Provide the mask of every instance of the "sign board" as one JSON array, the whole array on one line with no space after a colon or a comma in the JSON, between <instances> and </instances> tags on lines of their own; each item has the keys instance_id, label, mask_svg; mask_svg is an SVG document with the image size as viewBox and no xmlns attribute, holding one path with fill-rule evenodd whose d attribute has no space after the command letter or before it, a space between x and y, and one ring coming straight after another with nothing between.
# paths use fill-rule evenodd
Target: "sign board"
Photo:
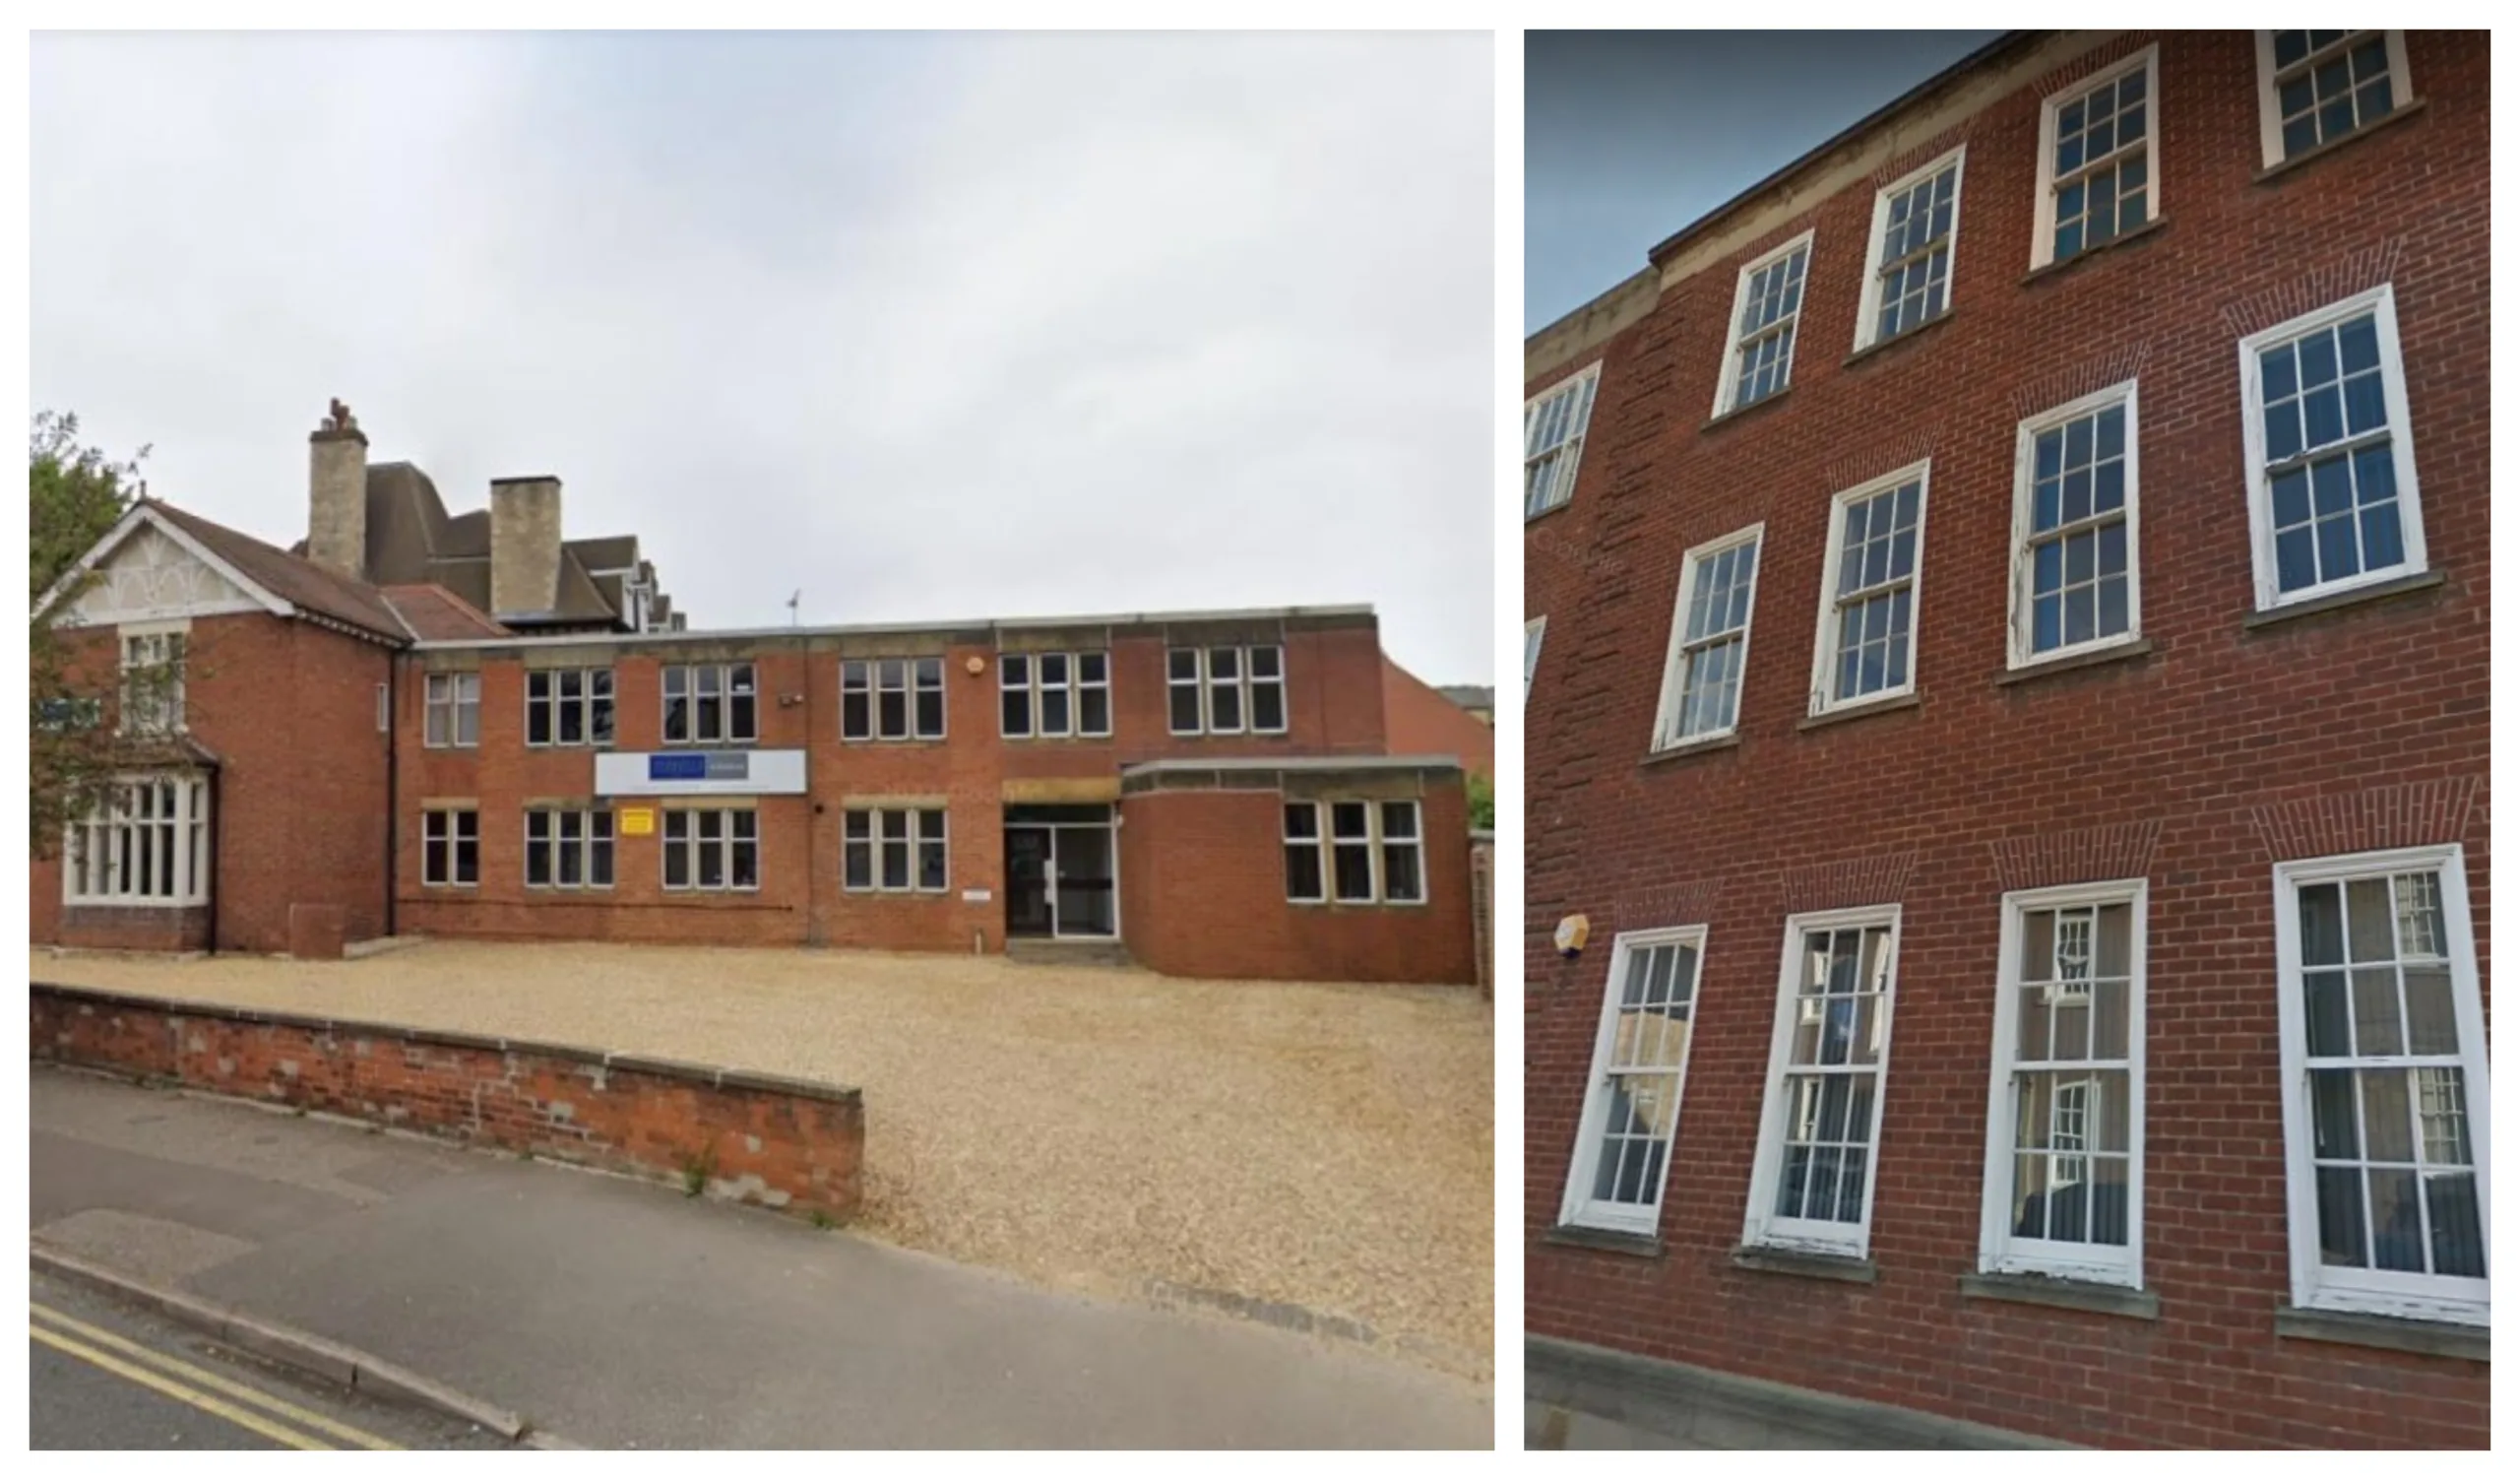
<instances>
[{"instance_id":1,"label":"sign board","mask_svg":"<svg viewBox=\"0 0 2520 1480\"><path fill-rule=\"evenodd\" d=\"M802 795L806 790L806 763L804 750L694 750L648 752L600 752L596 755L595 792L604 797L698 795Z\"/></svg>"},{"instance_id":2,"label":"sign board","mask_svg":"<svg viewBox=\"0 0 2520 1480\"><path fill-rule=\"evenodd\" d=\"M991 890L984 888L971 888L962 891L961 897L964 903L988 903L992 896Z\"/></svg>"},{"instance_id":3,"label":"sign board","mask_svg":"<svg viewBox=\"0 0 2520 1480\"><path fill-rule=\"evenodd\" d=\"M627 807L619 810L616 815L620 832L624 835L652 835L656 828L656 810L651 807Z\"/></svg>"}]
</instances>

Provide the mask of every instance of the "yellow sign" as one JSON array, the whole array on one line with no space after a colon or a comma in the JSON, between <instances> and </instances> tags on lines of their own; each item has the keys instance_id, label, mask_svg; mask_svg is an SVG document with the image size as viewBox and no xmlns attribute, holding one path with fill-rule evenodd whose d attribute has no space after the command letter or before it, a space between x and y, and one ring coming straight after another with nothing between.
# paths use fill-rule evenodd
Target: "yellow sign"
<instances>
[{"instance_id":1,"label":"yellow sign","mask_svg":"<svg viewBox=\"0 0 2520 1480\"><path fill-rule=\"evenodd\" d=\"M625 835L647 835L655 833L656 813L654 808L644 807L623 808L619 814L621 832Z\"/></svg>"}]
</instances>

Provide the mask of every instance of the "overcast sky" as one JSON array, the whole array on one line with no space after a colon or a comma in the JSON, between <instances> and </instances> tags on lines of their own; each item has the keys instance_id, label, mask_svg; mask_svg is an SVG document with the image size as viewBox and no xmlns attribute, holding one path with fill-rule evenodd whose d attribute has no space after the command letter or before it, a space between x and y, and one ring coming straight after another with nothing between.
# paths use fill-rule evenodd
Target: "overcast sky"
<instances>
[{"instance_id":1,"label":"overcast sky","mask_svg":"<svg viewBox=\"0 0 2520 1480\"><path fill-rule=\"evenodd\" d=\"M461 513L500 475L559 476L571 538L633 533L695 626L784 624L791 589L807 623L1372 602L1392 655L1431 682L1489 682L1493 579L1493 60L1487 36L166 35L32 38L32 386L35 408L71 411L109 452L151 442L150 491L282 545L305 533L307 437L333 395L351 404L378 459L417 462Z\"/></svg>"},{"instance_id":2,"label":"overcast sky","mask_svg":"<svg viewBox=\"0 0 2520 1480\"><path fill-rule=\"evenodd\" d=\"M1526 333L1545 326L1645 267L1651 247L1998 34L1992 32L1531 32L1526 36Z\"/></svg>"}]
</instances>

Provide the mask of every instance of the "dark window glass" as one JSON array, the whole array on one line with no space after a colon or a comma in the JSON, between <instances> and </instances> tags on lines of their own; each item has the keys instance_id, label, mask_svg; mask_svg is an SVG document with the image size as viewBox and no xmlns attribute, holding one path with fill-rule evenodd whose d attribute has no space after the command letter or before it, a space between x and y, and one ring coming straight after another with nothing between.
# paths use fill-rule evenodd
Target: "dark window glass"
<instances>
[{"instance_id":1,"label":"dark window glass","mask_svg":"<svg viewBox=\"0 0 2520 1480\"><path fill-rule=\"evenodd\" d=\"M609 744L614 738L613 676L609 669L593 671L590 675L590 739L596 744Z\"/></svg>"},{"instance_id":2,"label":"dark window glass","mask_svg":"<svg viewBox=\"0 0 2520 1480\"><path fill-rule=\"evenodd\" d=\"M906 665L896 659L878 664L877 690L877 731L879 740L897 740L909 737L909 724Z\"/></svg>"},{"instance_id":3,"label":"dark window glass","mask_svg":"<svg viewBox=\"0 0 2520 1480\"><path fill-rule=\"evenodd\" d=\"M527 743L537 745L551 743L553 732L551 709L551 675L543 672L529 673L527 679Z\"/></svg>"},{"instance_id":4,"label":"dark window glass","mask_svg":"<svg viewBox=\"0 0 2520 1480\"><path fill-rule=\"evenodd\" d=\"M681 667L670 667L663 670L663 706L662 739L670 743L690 740L688 702L689 670Z\"/></svg>"},{"instance_id":5,"label":"dark window glass","mask_svg":"<svg viewBox=\"0 0 2520 1480\"><path fill-rule=\"evenodd\" d=\"M724 670L715 667L704 667L695 671L695 716L696 738L703 742L714 742L724 738L724 712L723 696Z\"/></svg>"},{"instance_id":6,"label":"dark window glass","mask_svg":"<svg viewBox=\"0 0 2520 1480\"><path fill-rule=\"evenodd\" d=\"M591 886L609 887L613 882L613 860L612 817L608 811L598 811L589 815L589 855L587 881Z\"/></svg>"},{"instance_id":7,"label":"dark window glass","mask_svg":"<svg viewBox=\"0 0 2520 1480\"><path fill-rule=\"evenodd\" d=\"M870 814L860 809L845 813L844 875L844 888L863 890L871 888L873 881L872 839Z\"/></svg>"},{"instance_id":8,"label":"dark window glass","mask_svg":"<svg viewBox=\"0 0 2520 1480\"><path fill-rule=\"evenodd\" d=\"M918 812L918 872L917 887L923 890L943 890L947 885L946 843L946 813L940 809L929 809Z\"/></svg>"},{"instance_id":9,"label":"dark window glass","mask_svg":"<svg viewBox=\"0 0 2520 1480\"><path fill-rule=\"evenodd\" d=\"M690 812L669 809L663 816L663 874L665 888L687 888L690 883Z\"/></svg>"},{"instance_id":10,"label":"dark window glass","mask_svg":"<svg viewBox=\"0 0 2520 1480\"><path fill-rule=\"evenodd\" d=\"M693 813L697 842L697 885L703 888L720 888L725 886L724 813L709 810Z\"/></svg>"},{"instance_id":11,"label":"dark window glass","mask_svg":"<svg viewBox=\"0 0 2520 1480\"><path fill-rule=\"evenodd\" d=\"M732 886L739 888L752 888L758 885L756 816L752 811L741 811L730 814L731 860L730 869Z\"/></svg>"},{"instance_id":12,"label":"dark window glass","mask_svg":"<svg viewBox=\"0 0 2520 1480\"><path fill-rule=\"evenodd\" d=\"M550 850L552 813L545 811L532 811L527 814L527 840L525 879L528 886L547 886L552 880Z\"/></svg>"},{"instance_id":13,"label":"dark window glass","mask_svg":"<svg viewBox=\"0 0 2520 1480\"><path fill-rule=\"evenodd\" d=\"M576 886L583 883L584 852L584 814L572 811L556 814L558 842L555 874L556 881L562 886Z\"/></svg>"},{"instance_id":14,"label":"dark window glass","mask_svg":"<svg viewBox=\"0 0 2520 1480\"><path fill-rule=\"evenodd\" d=\"M1079 690L1078 734L1089 736L1107 736L1110 732L1109 695L1106 687L1087 687Z\"/></svg>"},{"instance_id":15,"label":"dark window glass","mask_svg":"<svg viewBox=\"0 0 2520 1480\"><path fill-rule=\"evenodd\" d=\"M1342 844L1334 845L1337 890L1337 896L1341 901L1369 902L1373 898L1370 851L1368 844Z\"/></svg>"},{"instance_id":16,"label":"dark window glass","mask_svg":"<svg viewBox=\"0 0 2520 1480\"><path fill-rule=\"evenodd\" d=\"M909 832L911 815L908 811L886 810L878 813L882 832L882 886L889 890L910 888L912 860Z\"/></svg>"},{"instance_id":17,"label":"dark window glass","mask_svg":"<svg viewBox=\"0 0 2520 1480\"><path fill-rule=\"evenodd\" d=\"M477 812L464 811L452 814L457 826L455 845L456 882L467 884L478 883L478 853Z\"/></svg>"},{"instance_id":18,"label":"dark window glass","mask_svg":"<svg viewBox=\"0 0 2520 1480\"><path fill-rule=\"evenodd\" d=\"M1321 854L1316 842L1288 843L1286 851L1287 891L1291 901L1315 901L1323 898Z\"/></svg>"}]
</instances>

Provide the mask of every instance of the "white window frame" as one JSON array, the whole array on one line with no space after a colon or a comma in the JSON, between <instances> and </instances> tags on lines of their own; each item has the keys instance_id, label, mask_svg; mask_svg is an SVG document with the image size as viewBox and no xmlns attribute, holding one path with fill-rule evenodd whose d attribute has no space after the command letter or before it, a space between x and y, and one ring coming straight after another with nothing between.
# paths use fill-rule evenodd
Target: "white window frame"
<instances>
[{"instance_id":1,"label":"white window frame","mask_svg":"<svg viewBox=\"0 0 2520 1480\"><path fill-rule=\"evenodd\" d=\"M852 807L844 809L841 882L844 894L941 895L951 890L950 809L942 804ZM896 886L885 882L884 849L896 841L908 847L907 883ZM938 884L920 884L922 855L931 844L938 850L943 869ZM850 883L849 854L852 848L864 848L867 865L866 883ZM932 812L936 820L932 837L923 819ZM898 839L888 830L897 822L902 830ZM852 836L852 829L863 827L863 837Z\"/></svg>"},{"instance_id":2,"label":"white window frame","mask_svg":"<svg viewBox=\"0 0 2520 1480\"><path fill-rule=\"evenodd\" d=\"M68 821L61 869L64 903L69 906L126 908L191 908L208 904L211 869L208 833L211 804L207 778L190 772L121 774L100 786L91 811ZM140 887L127 889L118 884L119 866L135 851L142 857ZM150 865L163 861L171 892L158 892L150 886ZM151 791L150 815L142 816L133 802L141 791ZM133 848L144 828L152 830L146 847ZM153 795L160 788L171 788L171 798ZM171 802L162 813L157 806L158 800Z\"/></svg>"},{"instance_id":3,"label":"white window frame","mask_svg":"<svg viewBox=\"0 0 2520 1480\"><path fill-rule=\"evenodd\" d=\"M2138 382L2130 379L2021 420L2017 427L2008 620L2008 670L2015 670L2134 644L2142 640ZM2127 551L2127 630L2123 633L2035 652L2034 566L2031 547L2034 535L2037 440L2041 434L2120 404L2124 414L2124 520Z\"/></svg>"},{"instance_id":4,"label":"white window frame","mask_svg":"<svg viewBox=\"0 0 2520 1480\"><path fill-rule=\"evenodd\" d=\"M2163 124L2158 43L2154 43L2047 97L2043 103L2040 128L2038 175L2031 266L2034 271L2058 261L2053 252L2058 191L2054 165L2061 108L2139 69L2145 73L2146 135L2145 139L2147 225L2164 218L2159 147ZM2095 249L2087 240L2073 255L2077 259ZM2128 229L2120 224L2110 241L2123 237ZM2077 170L2088 170L2092 162L2087 160Z\"/></svg>"},{"instance_id":5,"label":"white window frame","mask_svg":"<svg viewBox=\"0 0 2520 1480\"><path fill-rule=\"evenodd\" d=\"M1310 801L1288 801L1282 806L1282 843L1286 854L1292 856L1297 849L1309 849L1314 857L1318 890L1310 895L1297 895L1290 887L1287 897L1290 904L1328 904L1332 884L1325 833L1327 825L1324 804ZM1298 814L1311 817L1311 833L1307 836L1295 836L1293 820Z\"/></svg>"},{"instance_id":6,"label":"white window frame","mask_svg":"<svg viewBox=\"0 0 2520 1480\"><path fill-rule=\"evenodd\" d=\"M1688 1062L1693 1050L1705 977L1707 926L1695 925L1623 932L1614 936L1602 998L1583 1108L1558 1214L1559 1226L1587 1228L1650 1238L1658 1233L1671 1165L1677 1160L1680 1116L1684 1106ZM1667 945L1689 947L1696 952L1689 1026L1676 1071L1671 1135L1651 1203L1643 1207L1598 1202L1589 1194L1599 1172L1600 1141L1608 1108L1606 1090L1624 983L1633 952Z\"/></svg>"},{"instance_id":7,"label":"white window frame","mask_svg":"<svg viewBox=\"0 0 2520 1480\"><path fill-rule=\"evenodd\" d=\"M2429 570L2417 476L2414 432L2408 408L2392 284L2382 284L2244 338L2236 346L2241 373L2244 449L2257 611L2265 611ZM2272 481L2267 472L2261 352L2277 344L2345 322L2367 311L2374 317L2383 396L2400 515L2403 561L2288 593L2279 592L2272 506Z\"/></svg>"},{"instance_id":8,"label":"white window frame","mask_svg":"<svg viewBox=\"0 0 2520 1480\"><path fill-rule=\"evenodd\" d=\"M1527 620L1524 630L1523 684L1524 697L1528 699L1544 641L1547 617L1542 616Z\"/></svg>"},{"instance_id":9,"label":"white window frame","mask_svg":"<svg viewBox=\"0 0 2520 1480\"><path fill-rule=\"evenodd\" d=\"M2450 844L2289 861L2274 866L2276 958L2293 1304L2297 1308L2485 1325L2489 1321L2490 1261L2485 1279L2327 1266L2321 1262L2300 945L2299 892L2301 885L2424 869L2437 872L2469 1129L2476 1169L2481 1239L2491 1261L2490 1115L2488 1046L2462 845Z\"/></svg>"},{"instance_id":10,"label":"white window frame","mask_svg":"<svg viewBox=\"0 0 2520 1480\"><path fill-rule=\"evenodd\" d=\"M126 735L168 735L188 732L185 688L191 619L176 619L124 623L117 627L120 733ZM163 685L143 697L134 678L135 674L161 675Z\"/></svg>"},{"instance_id":11,"label":"white window frame","mask_svg":"<svg viewBox=\"0 0 2520 1480\"><path fill-rule=\"evenodd\" d=\"M1738 732L1741 689L1750 648L1760 557L1764 555L1764 521L1693 547L1684 552L1674 602L1653 741L1656 750L1717 740ZM1748 603L1739 631L1740 667L1736 672L1733 717L1728 725L1687 735L1677 734L1688 667L1695 654L1686 641L1687 617L1695 588L1708 560L1747 544L1757 545L1748 576ZM1700 648L1715 644L1702 641Z\"/></svg>"},{"instance_id":12,"label":"white window frame","mask_svg":"<svg viewBox=\"0 0 2520 1480\"><path fill-rule=\"evenodd\" d=\"M1918 683L1919 635L1923 611L1922 592L1930 497L1930 458L1838 492L1832 499L1815 629L1809 714L1816 716L1914 694ZM1905 681L1849 699L1835 696L1837 588L1847 514L1850 506L1913 480L1919 483L1914 558L1908 579L1911 611Z\"/></svg>"},{"instance_id":13,"label":"white window frame","mask_svg":"<svg viewBox=\"0 0 2520 1480\"><path fill-rule=\"evenodd\" d=\"M1005 652L998 655L999 730L1003 740L1107 739L1111 735L1110 663L1107 649ZM1048 692L1065 692L1069 715L1066 727L1055 732L1043 727L1043 697ZM1006 727L1006 700L1020 694L1027 728L1017 732ZM1086 729L1086 695L1102 693L1102 728ZM1068 678L1054 683L1041 676L1044 659L1059 659L1067 666ZM1102 676L1098 679L1085 677L1085 663L1090 659L1098 662ZM1022 667L1022 678L1010 676L1014 665Z\"/></svg>"},{"instance_id":14,"label":"white window frame","mask_svg":"<svg viewBox=\"0 0 2520 1480\"><path fill-rule=\"evenodd\" d=\"M946 722L942 657L894 656L841 660L841 734L844 743L929 743L945 740ZM932 734L921 729L919 721L919 699L929 693L938 697L938 725ZM887 696L899 696L904 724L898 732L888 731L881 720L882 705ZM850 729L847 712L851 695L863 698L866 724L862 732ZM887 682L888 668L900 681Z\"/></svg>"},{"instance_id":15,"label":"white window frame","mask_svg":"<svg viewBox=\"0 0 2520 1480\"><path fill-rule=\"evenodd\" d=\"M2256 76L2262 165L2271 168L2287 160L2282 137L2282 121L2272 31L2252 32L2257 61ZM2384 40L2389 69L2391 115L2403 110L2415 100L2405 48L2403 30L2388 30L2377 32ZM2309 147L2313 150L2363 134L2375 124L2363 121L2351 132ZM2349 53L2369 32L2352 32L2336 46Z\"/></svg>"},{"instance_id":16,"label":"white window frame","mask_svg":"<svg viewBox=\"0 0 2520 1480\"><path fill-rule=\"evenodd\" d=\"M2143 1244L2147 880L2137 878L2009 892L2003 896L1990 1076L1979 1268L1984 1273L2040 1275L2142 1289ZM2016 1238L2011 1233L2017 1112L2014 1089L2023 989L2020 961L2025 916L2039 911L2118 904L2129 905L2127 1055L2128 1135L2127 1243L2121 1247Z\"/></svg>"},{"instance_id":17,"label":"white window frame","mask_svg":"<svg viewBox=\"0 0 2520 1480\"><path fill-rule=\"evenodd\" d=\"M1354 908L1384 907L1412 908L1425 906L1431 898L1424 807L1418 798L1388 799L1343 796L1307 802L1299 799L1285 803L1288 808L1310 804L1316 811L1316 834L1311 840L1289 837L1282 813L1282 847L1292 848L1312 841L1320 850L1322 896L1314 899L1288 898L1291 904ZM1340 893L1337 869L1338 847L1365 847L1368 864L1369 893L1351 897ZM1412 898L1390 894L1386 849L1413 848L1417 851L1418 893ZM1387 832L1383 811L1385 805L1405 805L1413 809L1413 835L1397 838ZM1366 816L1362 834L1337 832L1337 806L1361 805Z\"/></svg>"},{"instance_id":18,"label":"white window frame","mask_svg":"<svg viewBox=\"0 0 2520 1480\"><path fill-rule=\"evenodd\" d=\"M660 744L670 746L747 745L758 743L761 720L761 690L758 664L749 660L714 663L698 662L662 665L659 670ZM715 735L701 735L698 708L701 696L699 675L715 669L719 684L716 696L720 705L720 722ZM668 685L670 675L682 674L681 698L685 705L685 734L678 737L671 734L670 717L674 695ZM751 726L739 732L735 722L735 696L740 692L750 698Z\"/></svg>"},{"instance_id":19,"label":"white window frame","mask_svg":"<svg viewBox=\"0 0 2520 1480\"><path fill-rule=\"evenodd\" d=\"M1166 648L1166 702L1168 734L1181 737L1208 735L1226 736L1244 735L1274 736L1287 734L1291 720L1287 689L1287 669L1284 643L1226 643L1204 644L1173 643ZM1171 710L1173 691L1195 685L1198 697L1198 726L1194 729L1180 729ZM1213 697L1219 687L1230 687L1237 695L1238 723L1228 730L1215 724ZM1262 686L1276 689L1279 724L1265 729L1256 723L1255 694ZM1211 654L1216 651L1235 652L1235 676L1219 679L1214 674ZM1173 672L1174 658L1183 652L1195 655L1196 677L1178 676ZM1275 673L1265 676L1254 676L1254 654L1271 653Z\"/></svg>"},{"instance_id":20,"label":"white window frame","mask_svg":"<svg viewBox=\"0 0 2520 1480\"><path fill-rule=\"evenodd\" d=\"M523 817L524 856L520 866L523 887L536 891L554 890L568 892L611 889L618 871L619 854L611 807L605 805L590 807L526 807ZM572 851L578 858L578 879L574 882L561 881L559 860ZM598 883L592 878L598 842L605 848L606 879ZM563 837L559 820L565 816L577 817L578 835L574 838ZM538 852L544 861L545 880L537 884L532 877L534 859ZM543 819L542 836L536 837L536 819ZM601 819L601 836L598 838L598 819Z\"/></svg>"},{"instance_id":21,"label":"white window frame","mask_svg":"<svg viewBox=\"0 0 2520 1480\"><path fill-rule=\"evenodd\" d=\"M473 671L447 671L423 676L423 748L478 748L479 737L480 675ZM437 738L432 719L442 713L445 717L444 739ZM472 737L467 739L464 722L469 713L472 719Z\"/></svg>"},{"instance_id":22,"label":"white window frame","mask_svg":"<svg viewBox=\"0 0 2520 1480\"><path fill-rule=\"evenodd\" d=\"M1741 317L1747 305L1751 280L1758 272L1800 251L1808 253L1817 234L1815 226L1743 265L1737 272L1734 297L1726 324L1725 356L1711 418L1720 418L1740 408L1734 404L1741 371ZM1802 282L1802 296L1792 316L1795 345L1785 355L1782 376L1776 389L1761 401L1771 400L1791 388L1793 361L1802 343L1799 320L1809 301L1811 260L1806 254Z\"/></svg>"},{"instance_id":23,"label":"white window frame","mask_svg":"<svg viewBox=\"0 0 2520 1480\"><path fill-rule=\"evenodd\" d=\"M531 748L609 748L618 719L614 670L607 666L532 669L525 674L525 743ZM581 738L573 740L561 739L560 716L573 707L579 712ZM576 675L581 692L573 699L560 694L562 676ZM534 720L537 709L545 716L546 740L533 740ZM598 738L597 714L604 715L604 734ZM538 696L534 690L538 679L546 691Z\"/></svg>"},{"instance_id":24,"label":"white window frame","mask_svg":"<svg viewBox=\"0 0 2520 1480\"><path fill-rule=\"evenodd\" d=\"M1854 350L1858 352L1887 341L1879 334L1878 317L1883 302L1884 237L1893 199L1948 169L1953 172L1952 225L1941 246L1946 258L1941 309L1899 330L1891 339L1904 338L1951 314L1957 272L1957 243L1961 231L1966 147L1964 143L1876 191L1871 220L1861 300L1857 322Z\"/></svg>"},{"instance_id":25,"label":"white window frame","mask_svg":"<svg viewBox=\"0 0 2520 1480\"><path fill-rule=\"evenodd\" d=\"M1598 360L1527 400L1525 408L1525 493L1524 516L1527 522L1570 503L1589 430L1589 418L1598 397L1598 382L1602 364ZM1568 428L1555 444L1538 449L1532 443L1544 423L1547 411L1561 398L1572 397L1576 406ZM1533 466L1544 458L1552 458L1547 485L1536 500L1530 483Z\"/></svg>"},{"instance_id":26,"label":"white window frame","mask_svg":"<svg viewBox=\"0 0 2520 1480\"><path fill-rule=\"evenodd\" d=\"M762 830L756 807L666 807L659 823L660 889L669 893L754 893L760 891L763 869ZM706 811L721 815L720 835L713 844L721 851L721 884L701 884L698 865L704 850L714 842L701 837L695 816ZM754 866L752 882L734 883L736 846L748 841L753 850ZM675 850L684 854L687 880L678 884L670 881L667 860ZM750 818L751 838L737 838L734 818ZM682 819L683 838L673 838L675 818Z\"/></svg>"},{"instance_id":27,"label":"white window frame","mask_svg":"<svg viewBox=\"0 0 2520 1480\"><path fill-rule=\"evenodd\" d=\"M480 814L478 806L427 806L423 808L421 881L424 888L476 889L482 872ZM474 866L471 879L461 877L459 847L466 831L456 818L470 819L472 839L474 845ZM443 873L433 876L429 867L432 846L442 845Z\"/></svg>"},{"instance_id":28,"label":"white window frame","mask_svg":"<svg viewBox=\"0 0 2520 1480\"><path fill-rule=\"evenodd\" d=\"M1892 1053L1902 942L1902 905L1890 904L1793 915L1786 920L1771 1048L1742 1239L1743 1245L1859 1258L1867 1256L1882 1151L1881 1130ZM1785 1217L1773 1211L1784 1161L1784 1144L1789 1111L1785 1091L1795 1029L1795 1005L1798 996L1800 955L1806 933L1842 930L1860 930L1887 925L1890 962L1879 1020L1880 1047L1875 1067L1861 1219L1858 1224Z\"/></svg>"}]
</instances>

